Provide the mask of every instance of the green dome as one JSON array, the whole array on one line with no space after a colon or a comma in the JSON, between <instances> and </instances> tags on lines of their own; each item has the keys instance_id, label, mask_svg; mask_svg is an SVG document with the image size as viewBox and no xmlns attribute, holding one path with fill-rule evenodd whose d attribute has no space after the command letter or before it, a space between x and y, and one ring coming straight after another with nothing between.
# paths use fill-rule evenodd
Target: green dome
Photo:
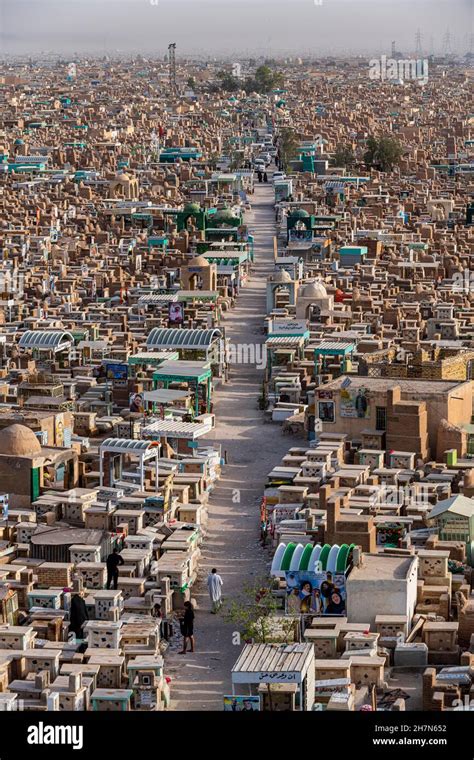
<instances>
[{"instance_id":1,"label":"green dome","mask_svg":"<svg viewBox=\"0 0 474 760\"><path fill-rule=\"evenodd\" d=\"M195 203L189 203L185 205L184 209L184 213L193 215L201 212L201 208L199 204Z\"/></svg>"},{"instance_id":2,"label":"green dome","mask_svg":"<svg viewBox=\"0 0 474 760\"><path fill-rule=\"evenodd\" d=\"M291 217L299 219L304 218L308 218L309 216L308 212L306 210L302 209L298 209L291 213Z\"/></svg>"},{"instance_id":3,"label":"green dome","mask_svg":"<svg viewBox=\"0 0 474 760\"><path fill-rule=\"evenodd\" d=\"M228 209L223 209L219 211L214 215L213 220L217 222L228 222L237 218L233 213L232 210L227 208Z\"/></svg>"}]
</instances>

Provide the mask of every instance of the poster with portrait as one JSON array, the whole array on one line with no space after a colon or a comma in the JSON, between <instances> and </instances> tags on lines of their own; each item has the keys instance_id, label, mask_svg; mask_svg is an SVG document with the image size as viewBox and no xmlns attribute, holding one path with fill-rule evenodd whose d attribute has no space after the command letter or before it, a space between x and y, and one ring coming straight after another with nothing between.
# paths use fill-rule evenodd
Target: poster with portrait
<instances>
[{"instance_id":1,"label":"poster with portrait","mask_svg":"<svg viewBox=\"0 0 474 760\"><path fill-rule=\"evenodd\" d=\"M335 405L333 401L318 401L318 417L321 422L334 423L335 421Z\"/></svg>"},{"instance_id":2,"label":"poster with portrait","mask_svg":"<svg viewBox=\"0 0 474 760\"><path fill-rule=\"evenodd\" d=\"M286 608L289 614L337 615L344 615L346 611L346 589L344 573L335 573L328 571L311 572L307 571L289 571L285 573L287 588Z\"/></svg>"},{"instance_id":3,"label":"poster with portrait","mask_svg":"<svg viewBox=\"0 0 474 760\"><path fill-rule=\"evenodd\" d=\"M130 400L129 408L131 412L140 413L144 412L144 403L143 394L138 393L130 394Z\"/></svg>"},{"instance_id":4,"label":"poster with portrait","mask_svg":"<svg viewBox=\"0 0 474 760\"><path fill-rule=\"evenodd\" d=\"M55 418L55 445L61 448L64 444L64 414L57 414Z\"/></svg>"},{"instance_id":5,"label":"poster with portrait","mask_svg":"<svg viewBox=\"0 0 474 760\"><path fill-rule=\"evenodd\" d=\"M370 417L370 404L367 390L362 387L357 389L347 388L341 388L340 395L340 416L347 418L355 418L366 419Z\"/></svg>"},{"instance_id":6,"label":"poster with portrait","mask_svg":"<svg viewBox=\"0 0 474 760\"><path fill-rule=\"evenodd\" d=\"M224 703L224 711L229 712L254 712L260 710L260 696L234 696L230 695L223 697Z\"/></svg>"},{"instance_id":7,"label":"poster with portrait","mask_svg":"<svg viewBox=\"0 0 474 760\"><path fill-rule=\"evenodd\" d=\"M170 327L172 326L181 325L184 321L184 312L183 303L171 302L168 306L168 322Z\"/></svg>"}]
</instances>

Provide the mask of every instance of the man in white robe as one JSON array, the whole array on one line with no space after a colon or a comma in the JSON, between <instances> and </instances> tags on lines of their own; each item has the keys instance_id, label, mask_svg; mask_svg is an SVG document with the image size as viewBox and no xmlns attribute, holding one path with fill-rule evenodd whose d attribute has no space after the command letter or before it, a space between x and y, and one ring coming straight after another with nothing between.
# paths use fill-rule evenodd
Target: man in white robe
<instances>
[{"instance_id":1,"label":"man in white robe","mask_svg":"<svg viewBox=\"0 0 474 760\"><path fill-rule=\"evenodd\" d=\"M215 615L222 605L222 590L223 582L221 576L217 574L217 571L214 567L209 574L207 580L207 584L212 606L211 612Z\"/></svg>"}]
</instances>

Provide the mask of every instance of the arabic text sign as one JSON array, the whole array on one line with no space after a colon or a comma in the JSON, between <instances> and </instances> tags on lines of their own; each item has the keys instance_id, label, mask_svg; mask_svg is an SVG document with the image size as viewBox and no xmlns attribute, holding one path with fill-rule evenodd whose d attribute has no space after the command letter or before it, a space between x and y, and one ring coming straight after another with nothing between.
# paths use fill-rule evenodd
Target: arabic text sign
<instances>
[{"instance_id":1,"label":"arabic text sign","mask_svg":"<svg viewBox=\"0 0 474 760\"><path fill-rule=\"evenodd\" d=\"M258 681L262 683L278 683L282 682L289 683L297 683L301 681L301 672L297 671L262 671L258 676Z\"/></svg>"}]
</instances>

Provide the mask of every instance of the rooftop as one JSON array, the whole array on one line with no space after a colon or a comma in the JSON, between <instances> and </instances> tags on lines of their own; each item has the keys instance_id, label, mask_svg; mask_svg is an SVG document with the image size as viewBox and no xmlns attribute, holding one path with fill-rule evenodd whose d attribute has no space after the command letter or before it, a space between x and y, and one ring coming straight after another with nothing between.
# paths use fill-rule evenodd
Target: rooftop
<instances>
[{"instance_id":1,"label":"rooftop","mask_svg":"<svg viewBox=\"0 0 474 760\"><path fill-rule=\"evenodd\" d=\"M378 581L397 579L397 580L406 579L412 571L414 563L417 561L415 556L403 557L391 556L387 554L364 554L362 565L353 567L349 576L349 582L361 580L371 580Z\"/></svg>"}]
</instances>

